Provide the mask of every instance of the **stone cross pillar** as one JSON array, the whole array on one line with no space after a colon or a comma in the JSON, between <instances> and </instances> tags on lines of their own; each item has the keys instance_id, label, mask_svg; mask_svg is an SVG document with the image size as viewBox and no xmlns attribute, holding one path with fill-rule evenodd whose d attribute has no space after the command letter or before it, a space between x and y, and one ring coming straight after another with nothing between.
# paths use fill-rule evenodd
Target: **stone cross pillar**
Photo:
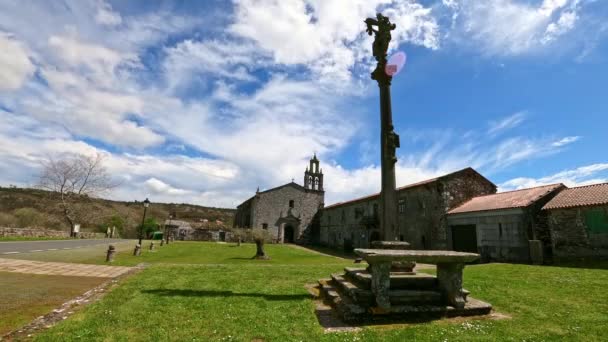
<instances>
[{"instance_id":1,"label":"stone cross pillar","mask_svg":"<svg viewBox=\"0 0 608 342\"><path fill-rule=\"evenodd\" d=\"M367 26L367 32L370 36L374 33L373 54L377 61L376 69L371 73L371 78L378 82L380 94L381 148L381 181L380 204L380 228L381 240L390 241L395 240L398 236L398 222L395 165L397 161L396 150L399 146L399 137L394 131L392 119L392 114L390 88L392 76L386 73L387 52L391 37L390 31L395 29L396 25L390 23L389 19L378 12L376 19L368 18L364 21ZM377 29L372 28L377 25Z\"/></svg>"}]
</instances>

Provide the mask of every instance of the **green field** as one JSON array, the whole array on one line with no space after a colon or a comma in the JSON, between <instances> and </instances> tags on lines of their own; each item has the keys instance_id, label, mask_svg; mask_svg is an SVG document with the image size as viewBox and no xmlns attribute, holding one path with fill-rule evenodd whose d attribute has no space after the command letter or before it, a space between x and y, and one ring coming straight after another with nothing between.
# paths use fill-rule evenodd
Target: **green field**
<instances>
[{"instance_id":1,"label":"green field","mask_svg":"<svg viewBox=\"0 0 608 342\"><path fill-rule=\"evenodd\" d=\"M465 269L465 286L476 298L492 303L498 312L511 318L498 320L445 320L413 325L365 327L360 332L324 333L314 313L314 305L304 286L350 265L353 261L311 253L285 245L268 245L268 254L273 258L270 262L248 260L254 253L254 246L187 242L164 246L157 253L146 252L140 259L121 254L118 259L121 264L132 264L140 260L151 264L146 270L128 279L101 300L36 337L41 341L140 341L159 340L182 341L430 341L490 341L494 340L531 341L569 340L602 341L608 334L608 304L606 290L608 275L606 264L596 263L595 269L501 264L472 265Z\"/></svg>"}]
</instances>

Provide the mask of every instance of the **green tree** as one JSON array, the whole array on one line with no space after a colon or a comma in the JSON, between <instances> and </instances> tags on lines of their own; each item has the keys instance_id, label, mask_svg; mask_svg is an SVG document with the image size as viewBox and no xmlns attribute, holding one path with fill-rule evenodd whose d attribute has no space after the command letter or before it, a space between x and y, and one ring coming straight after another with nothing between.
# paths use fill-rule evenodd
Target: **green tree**
<instances>
[{"instance_id":1,"label":"green tree","mask_svg":"<svg viewBox=\"0 0 608 342\"><path fill-rule=\"evenodd\" d=\"M150 234L158 230L159 225L155 217L149 217L151 218L146 218L143 225L143 230L139 230L142 229L141 223L138 227L138 232L143 231L144 237L147 236L152 235Z\"/></svg>"},{"instance_id":2,"label":"green tree","mask_svg":"<svg viewBox=\"0 0 608 342\"><path fill-rule=\"evenodd\" d=\"M106 219L103 223L99 225L99 231L106 233L109 226L109 228L115 227L114 237L115 236L123 236L123 233L125 225L125 221L119 214L115 214L110 217Z\"/></svg>"}]
</instances>

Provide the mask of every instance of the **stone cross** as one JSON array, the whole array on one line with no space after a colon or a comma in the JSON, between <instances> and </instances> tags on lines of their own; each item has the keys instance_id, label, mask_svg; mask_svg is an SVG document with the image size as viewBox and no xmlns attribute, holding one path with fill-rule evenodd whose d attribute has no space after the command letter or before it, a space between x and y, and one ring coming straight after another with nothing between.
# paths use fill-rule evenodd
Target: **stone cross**
<instances>
[{"instance_id":1,"label":"stone cross","mask_svg":"<svg viewBox=\"0 0 608 342\"><path fill-rule=\"evenodd\" d=\"M378 82L380 93L381 144L381 181L380 204L380 240L396 240L399 228L398 223L396 183L395 176L396 150L399 146L399 137L394 131L392 119L392 114L390 88L392 77L386 73L387 52L391 38L391 31L395 29L396 25L391 23L388 17L378 13L376 18L368 18L364 21L367 26L366 32L370 35L374 35L373 54L377 61L377 65L370 77Z\"/></svg>"}]
</instances>

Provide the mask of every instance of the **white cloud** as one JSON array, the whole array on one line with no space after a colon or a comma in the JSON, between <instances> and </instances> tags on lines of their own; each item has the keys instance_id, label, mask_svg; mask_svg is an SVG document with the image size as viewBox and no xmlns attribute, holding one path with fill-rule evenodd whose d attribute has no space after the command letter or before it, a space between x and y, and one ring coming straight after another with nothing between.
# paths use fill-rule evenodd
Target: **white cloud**
<instances>
[{"instance_id":1,"label":"white cloud","mask_svg":"<svg viewBox=\"0 0 608 342\"><path fill-rule=\"evenodd\" d=\"M98 4L97 14L96 12L95 17L96 22L102 25L106 25L111 26L120 25L122 22L122 16L118 13L113 11L111 5L108 4L102 1L101 0Z\"/></svg>"},{"instance_id":2,"label":"white cloud","mask_svg":"<svg viewBox=\"0 0 608 342\"><path fill-rule=\"evenodd\" d=\"M520 125L524 121L527 114L524 110L513 114L500 120L496 121L492 121L488 130L488 134L493 135L497 134L504 131L514 128Z\"/></svg>"},{"instance_id":3,"label":"white cloud","mask_svg":"<svg viewBox=\"0 0 608 342\"><path fill-rule=\"evenodd\" d=\"M470 41L479 47L484 54L492 56L508 56L519 55L539 51L543 46L555 41L561 36L573 30L580 10L579 0L545 0L540 4L534 4L513 0L489 0L485 1L467 0L444 2L444 5L452 11L452 25L453 31L449 33L452 38L465 45Z\"/></svg>"},{"instance_id":4,"label":"white cloud","mask_svg":"<svg viewBox=\"0 0 608 342\"><path fill-rule=\"evenodd\" d=\"M263 57L255 46L251 43L214 40L201 41L185 40L176 45L165 49L167 56L163 63L164 72L168 83L168 88L172 90L182 85L189 85L198 76L220 78L225 80L244 81L251 82L257 79L251 75L250 69L261 65Z\"/></svg>"},{"instance_id":5,"label":"white cloud","mask_svg":"<svg viewBox=\"0 0 608 342\"><path fill-rule=\"evenodd\" d=\"M15 90L20 88L35 71L35 67L29 57L27 48L23 44L12 37L10 35L0 31L0 55L0 91L9 90Z\"/></svg>"},{"instance_id":6,"label":"white cloud","mask_svg":"<svg viewBox=\"0 0 608 342\"><path fill-rule=\"evenodd\" d=\"M374 16L377 10L382 9L398 27L393 34L393 48L402 43L409 43L435 49L439 46L439 29L430 9L412 1L360 0L355 1L331 0L258 1L244 0L236 3L235 23L231 27L231 32L242 37L255 41L259 47L271 53L277 63L288 65L304 64L308 66L316 75L342 82L351 78L352 68L358 63L371 60L369 50L372 40L365 34L362 22L366 17Z\"/></svg>"},{"instance_id":7,"label":"white cloud","mask_svg":"<svg viewBox=\"0 0 608 342\"><path fill-rule=\"evenodd\" d=\"M157 194L173 196L182 196L192 194L192 191L188 190L181 189L173 187L166 183L158 179L154 178L150 178L144 182L146 186L152 193Z\"/></svg>"},{"instance_id":8,"label":"white cloud","mask_svg":"<svg viewBox=\"0 0 608 342\"><path fill-rule=\"evenodd\" d=\"M552 143L552 146L556 147L560 147L573 143L577 141L582 137L578 136L569 136L561 139Z\"/></svg>"},{"instance_id":9,"label":"white cloud","mask_svg":"<svg viewBox=\"0 0 608 342\"><path fill-rule=\"evenodd\" d=\"M608 182L608 163L599 163L580 167L574 169L561 171L555 174L539 178L531 178L521 177L512 179L502 183L499 187L501 191L512 190L557 183L562 183L569 187Z\"/></svg>"}]
</instances>

